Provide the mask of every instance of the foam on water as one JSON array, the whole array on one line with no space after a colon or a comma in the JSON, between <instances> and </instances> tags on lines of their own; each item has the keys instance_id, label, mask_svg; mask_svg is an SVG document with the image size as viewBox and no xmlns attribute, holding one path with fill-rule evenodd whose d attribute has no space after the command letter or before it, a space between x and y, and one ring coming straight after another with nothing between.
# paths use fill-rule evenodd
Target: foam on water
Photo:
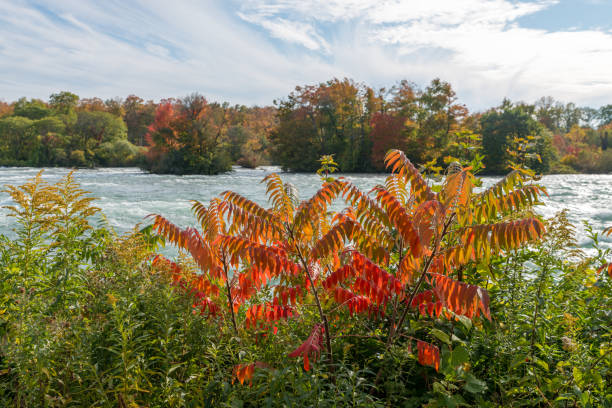
<instances>
[{"instance_id":1,"label":"foam on water","mask_svg":"<svg viewBox=\"0 0 612 408\"><path fill-rule=\"evenodd\" d=\"M194 219L190 210L192 199L206 202L226 190L233 190L260 204L266 205L265 188L261 181L265 175L280 171L279 167L265 166L254 170L235 168L233 172L216 176L197 175L181 176L148 174L135 168L112 168L76 171L75 176L85 190L91 191L92 195L98 198L96 205L102 209L110 223L119 233L129 230L136 224L148 222L143 218L152 213L163 214L177 224L184 226L194 224ZM597 232L612 224L612 175L552 175L543 177L541 183L548 189L549 197L544 199L546 205L538 208L540 213L549 218L565 207L569 210L570 219L576 226L580 245L586 247L590 244L581 221L588 220ZM284 180L293 183L297 188L302 199L307 198L320 188L320 180L316 174L297 174L287 173L281 175ZM29 168L5 168L0 168L0 185L10 184L19 185L36 175L41 169ZM384 180L385 174L344 174L356 185L367 191ZM44 170L44 179L54 183L70 171L65 168L49 168ZM0 233L9 233L11 220L6 217L7 209L0 209ZM11 204L8 194L0 192L0 206ZM483 183L485 187L492 185L499 178L485 177ZM612 238L604 238L605 245L612 247Z\"/></svg>"}]
</instances>

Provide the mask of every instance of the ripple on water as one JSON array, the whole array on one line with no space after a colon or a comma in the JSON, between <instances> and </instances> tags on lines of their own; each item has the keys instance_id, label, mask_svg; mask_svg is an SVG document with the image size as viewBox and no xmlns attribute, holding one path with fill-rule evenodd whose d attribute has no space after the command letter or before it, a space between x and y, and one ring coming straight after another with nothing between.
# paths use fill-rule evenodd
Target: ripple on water
<instances>
[{"instance_id":1,"label":"ripple on water","mask_svg":"<svg viewBox=\"0 0 612 408\"><path fill-rule=\"evenodd\" d=\"M257 169L234 168L233 172L219 176L196 175L181 176L148 174L136 168L83 169L75 172L75 178L94 196L99 198L96 204L103 210L112 226L120 232L130 230L135 224L146 222L145 216L152 213L159 213L182 225L192 224L194 220L190 208L192 199L206 202L226 190L233 190L260 204L266 204L265 185L259 182L268 174L281 171L277 166L267 166ZM542 201L547 205L538 207L537 211L548 218L564 208L568 208L570 220L575 224L580 245L584 247L590 246L582 220L588 220L597 232L612 224L612 175L553 175L543 177L541 181L550 195ZM283 173L282 178L296 186L302 200L313 194L320 188L320 178L315 174ZM18 185L35 176L41 169L5 167L0 169L0 185L11 184ZM365 191L384 181L385 174L345 174L346 178ZM71 170L66 168L47 168L43 174L46 180L53 182L58 180ZM6 209L0 208L0 233L7 233L10 225ZM499 180L494 177L483 177L483 186L487 187ZM0 207L11 203L6 193L0 193ZM604 237L602 241L612 248L612 237ZM335 209L343 208L340 203Z\"/></svg>"}]
</instances>

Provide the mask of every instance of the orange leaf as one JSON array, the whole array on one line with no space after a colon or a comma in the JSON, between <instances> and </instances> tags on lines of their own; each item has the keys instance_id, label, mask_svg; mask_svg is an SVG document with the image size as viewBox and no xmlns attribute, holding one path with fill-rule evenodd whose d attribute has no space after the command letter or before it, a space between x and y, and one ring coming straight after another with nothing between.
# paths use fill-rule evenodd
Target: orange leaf
<instances>
[{"instance_id":1,"label":"orange leaf","mask_svg":"<svg viewBox=\"0 0 612 408\"><path fill-rule=\"evenodd\" d=\"M434 367L438 372L440 361L440 355L439 348L429 343L418 340L417 342L418 356L418 360L420 364L429 366Z\"/></svg>"}]
</instances>

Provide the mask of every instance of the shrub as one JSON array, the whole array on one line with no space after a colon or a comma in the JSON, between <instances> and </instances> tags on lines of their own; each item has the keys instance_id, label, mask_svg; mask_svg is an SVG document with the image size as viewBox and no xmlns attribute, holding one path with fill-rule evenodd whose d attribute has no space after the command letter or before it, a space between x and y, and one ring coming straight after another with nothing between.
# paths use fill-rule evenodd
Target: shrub
<instances>
[{"instance_id":1,"label":"shrub","mask_svg":"<svg viewBox=\"0 0 612 408\"><path fill-rule=\"evenodd\" d=\"M261 156L253 152L244 153L238 160L236 164L242 167L253 169L257 167L263 163Z\"/></svg>"},{"instance_id":2,"label":"shrub","mask_svg":"<svg viewBox=\"0 0 612 408\"><path fill-rule=\"evenodd\" d=\"M290 189L275 173L265 178L272 207L265 209L234 192L226 192L207 206L195 201L193 209L202 227L201 233L194 228L181 229L160 215L155 216L154 229L170 242L189 252L202 275L185 274L177 264L167 261L179 285L197 294L196 309L238 336L243 330L255 337L281 331L290 336L295 329L291 321L300 320L297 336L303 344L294 343L288 356L301 358L305 371L323 354L329 371L333 376L336 354L342 359L368 361L369 365L361 368L378 371L371 382L376 386L401 372L407 355L423 364L441 370L472 386L480 380L456 370L457 366L442 359L451 352L451 329L453 320L470 321L481 314L490 320L488 293L484 288L464 282L466 273L501 251L513 250L539 237L543 231L542 223L534 218L516 218L507 222L505 217L518 215L533 204L542 190L538 185L526 184L530 174L518 169L487 191L477 194L472 193L473 178L468 169L452 167L438 193L434 192L401 151L390 151L386 162L394 172L383 185L374 188L375 197L371 198L345 180L326 177L324 185L312 198L297 205ZM241 382L251 377L259 363L248 359L237 368ZM342 196L350 206L343 212L327 216L331 201ZM350 343L355 349L338 348L334 339L355 336L367 339ZM404 350L400 366L395 364L399 350Z\"/></svg>"},{"instance_id":3,"label":"shrub","mask_svg":"<svg viewBox=\"0 0 612 408\"><path fill-rule=\"evenodd\" d=\"M95 159L101 164L107 166L129 166L134 164L138 159L140 153L138 148L126 140L121 139L110 142L102 143L95 151Z\"/></svg>"},{"instance_id":4,"label":"shrub","mask_svg":"<svg viewBox=\"0 0 612 408\"><path fill-rule=\"evenodd\" d=\"M74 150L72 151L71 151L69 156L70 158L70 162L74 165L78 167L84 167L88 165L88 163L85 157L85 152L82 150Z\"/></svg>"},{"instance_id":5,"label":"shrub","mask_svg":"<svg viewBox=\"0 0 612 408\"><path fill-rule=\"evenodd\" d=\"M195 202L193 208L202 230L178 227L158 215L153 225L118 236L100 220L92 198L75 183L71 174L56 184L45 183L41 174L21 187L7 186L14 228L12 237L0 236L0 334L0 406L254 406L410 406L609 406L612 402L609 383L612 358L609 328L610 277L602 271L609 266L611 251L599 248L599 236L589 228L597 255L589 256L574 247L573 230L564 212L545 222L546 233L530 211L542 191L525 171L517 170L485 192L472 193L470 170L452 166L442 186L429 186L399 151L387 156L395 173L369 197L345 180L324 175L325 183L314 197L299 204L293 187L272 174L266 180L272 206L266 209L235 193L226 192L206 205ZM154 255L162 240L153 229L184 251L173 261ZM349 208L336 214L327 211L333 198L344 197Z\"/></svg>"},{"instance_id":6,"label":"shrub","mask_svg":"<svg viewBox=\"0 0 612 408\"><path fill-rule=\"evenodd\" d=\"M53 148L51 151L51 156L50 158L52 163L56 165L67 165L67 162L68 156L65 149L61 148Z\"/></svg>"}]
</instances>

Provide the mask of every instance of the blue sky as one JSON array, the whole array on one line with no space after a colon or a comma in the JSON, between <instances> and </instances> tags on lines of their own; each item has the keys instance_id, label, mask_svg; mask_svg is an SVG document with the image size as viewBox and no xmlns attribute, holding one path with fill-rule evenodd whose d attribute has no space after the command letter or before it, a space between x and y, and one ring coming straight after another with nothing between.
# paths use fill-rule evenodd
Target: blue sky
<instances>
[{"instance_id":1,"label":"blue sky","mask_svg":"<svg viewBox=\"0 0 612 408\"><path fill-rule=\"evenodd\" d=\"M337 77L349 77L376 87L389 86L404 78L423 86L436 77L451 82L462 102L475 111L499 104L504 97L531 102L546 95L583 105L598 106L612 102L612 0L213 0L136 1L122 0L0 0L0 98L8 102L21 96L46 98L55 91L70 90L84 97L124 97L132 93L150 99L183 96L196 90L211 99L244 104L268 104L287 95L296 85L313 84Z\"/></svg>"}]
</instances>

